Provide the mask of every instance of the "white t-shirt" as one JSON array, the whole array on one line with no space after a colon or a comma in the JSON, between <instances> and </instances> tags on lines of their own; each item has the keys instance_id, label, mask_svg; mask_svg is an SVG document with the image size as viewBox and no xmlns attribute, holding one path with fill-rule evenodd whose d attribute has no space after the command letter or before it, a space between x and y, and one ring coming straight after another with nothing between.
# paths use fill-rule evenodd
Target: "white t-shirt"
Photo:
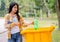
<instances>
[{"instance_id":1,"label":"white t-shirt","mask_svg":"<svg viewBox=\"0 0 60 42\"><path fill-rule=\"evenodd\" d=\"M11 34L14 34L20 32L20 30L18 26L14 26L11 30ZM17 23L18 21L16 17L14 17L16 16L12 17L12 22Z\"/></svg>"}]
</instances>

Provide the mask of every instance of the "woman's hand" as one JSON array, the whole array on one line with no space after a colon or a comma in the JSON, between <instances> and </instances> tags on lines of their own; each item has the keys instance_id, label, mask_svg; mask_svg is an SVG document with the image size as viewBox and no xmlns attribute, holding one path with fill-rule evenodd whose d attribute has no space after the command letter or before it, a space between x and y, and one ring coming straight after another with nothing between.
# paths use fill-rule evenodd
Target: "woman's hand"
<instances>
[{"instance_id":1,"label":"woman's hand","mask_svg":"<svg viewBox=\"0 0 60 42\"><path fill-rule=\"evenodd\" d=\"M33 25L34 25L34 21L30 23L32 24Z\"/></svg>"},{"instance_id":2,"label":"woman's hand","mask_svg":"<svg viewBox=\"0 0 60 42\"><path fill-rule=\"evenodd\" d=\"M20 24L18 23L14 23L14 22L10 24L10 26L11 28L15 26L18 26Z\"/></svg>"},{"instance_id":3,"label":"woman's hand","mask_svg":"<svg viewBox=\"0 0 60 42\"><path fill-rule=\"evenodd\" d=\"M33 22L32 22L28 24L24 24L24 27L27 27L29 25L33 25L35 23Z\"/></svg>"},{"instance_id":4,"label":"woman's hand","mask_svg":"<svg viewBox=\"0 0 60 42\"><path fill-rule=\"evenodd\" d=\"M11 28L17 25L14 23L12 23L10 24Z\"/></svg>"},{"instance_id":5,"label":"woman's hand","mask_svg":"<svg viewBox=\"0 0 60 42\"><path fill-rule=\"evenodd\" d=\"M35 23L33 22L32 22L27 25L33 25Z\"/></svg>"},{"instance_id":6,"label":"woman's hand","mask_svg":"<svg viewBox=\"0 0 60 42\"><path fill-rule=\"evenodd\" d=\"M19 21L18 23L15 23L15 26L19 26L20 25Z\"/></svg>"},{"instance_id":7,"label":"woman's hand","mask_svg":"<svg viewBox=\"0 0 60 42\"><path fill-rule=\"evenodd\" d=\"M25 27L26 27L29 25L27 24L22 25Z\"/></svg>"}]
</instances>

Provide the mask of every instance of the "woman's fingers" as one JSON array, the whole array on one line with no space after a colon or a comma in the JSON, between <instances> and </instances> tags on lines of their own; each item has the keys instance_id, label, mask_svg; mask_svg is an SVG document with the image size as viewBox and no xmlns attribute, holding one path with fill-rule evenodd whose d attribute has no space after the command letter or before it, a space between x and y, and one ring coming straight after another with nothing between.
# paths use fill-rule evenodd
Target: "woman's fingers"
<instances>
[{"instance_id":1,"label":"woman's fingers","mask_svg":"<svg viewBox=\"0 0 60 42\"><path fill-rule=\"evenodd\" d=\"M34 22L31 22L31 24L34 24Z\"/></svg>"},{"instance_id":2,"label":"woman's fingers","mask_svg":"<svg viewBox=\"0 0 60 42\"><path fill-rule=\"evenodd\" d=\"M24 24L24 26L27 26L27 24Z\"/></svg>"}]
</instances>

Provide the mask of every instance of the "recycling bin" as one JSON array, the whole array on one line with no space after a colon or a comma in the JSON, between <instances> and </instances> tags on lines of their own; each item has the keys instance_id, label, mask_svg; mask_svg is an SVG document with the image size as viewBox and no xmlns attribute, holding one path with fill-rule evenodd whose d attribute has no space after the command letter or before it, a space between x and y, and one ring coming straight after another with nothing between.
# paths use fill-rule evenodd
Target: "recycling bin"
<instances>
[{"instance_id":1,"label":"recycling bin","mask_svg":"<svg viewBox=\"0 0 60 42\"><path fill-rule=\"evenodd\" d=\"M52 42L52 35L51 35L53 30L54 30L55 27L54 26L51 26L47 27L41 27L36 30L33 28L29 28L21 31L21 33L24 38L24 42Z\"/></svg>"}]
</instances>

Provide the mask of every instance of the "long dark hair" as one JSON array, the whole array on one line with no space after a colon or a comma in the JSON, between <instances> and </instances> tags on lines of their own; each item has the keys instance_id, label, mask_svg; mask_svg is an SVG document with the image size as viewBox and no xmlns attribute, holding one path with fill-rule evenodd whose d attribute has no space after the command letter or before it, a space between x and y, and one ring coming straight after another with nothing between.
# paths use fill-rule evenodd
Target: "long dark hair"
<instances>
[{"instance_id":1,"label":"long dark hair","mask_svg":"<svg viewBox=\"0 0 60 42\"><path fill-rule=\"evenodd\" d=\"M12 9L16 4L17 6L17 12L15 14L17 15L18 21L20 21L19 10L19 5L15 2L11 2L9 8L8 12L9 14L12 10Z\"/></svg>"}]
</instances>

